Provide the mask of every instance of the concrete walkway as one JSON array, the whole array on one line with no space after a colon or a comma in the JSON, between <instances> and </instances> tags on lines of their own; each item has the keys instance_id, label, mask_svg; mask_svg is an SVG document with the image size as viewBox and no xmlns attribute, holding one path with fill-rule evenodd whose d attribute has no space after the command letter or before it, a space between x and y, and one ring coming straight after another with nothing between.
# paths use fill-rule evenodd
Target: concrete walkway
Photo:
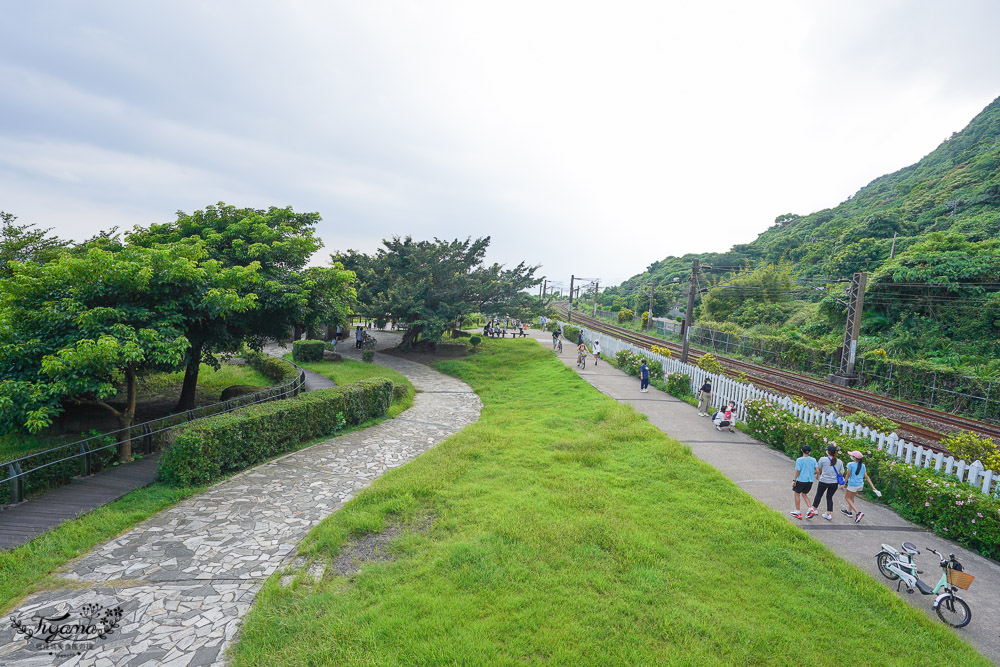
<instances>
[{"instance_id":1,"label":"concrete walkway","mask_svg":"<svg viewBox=\"0 0 1000 667\"><path fill-rule=\"evenodd\" d=\"M423 365L384 355L376 355L376 360L405 374L419 391L412 408L373 427L338 437L245 471L177 505L99 547L55 573L67 581L67 587L33 595L0 623L0 665L23 665L206 665L224 662L224 650L234 640L243 618L264 581L292 558L306 532L389 469L404 464L478 418L482 403L466 384ZM115 632L82 652L51 655L52 647L37 648L14 629L11 618L33 627L40 617L71 613L62 623L78 622L90 603L112 610L120 606L122 617Z\"/></svg>"},{"instance_id":2,"label":"concrete walkway","mask_svg":"<svg viewBox=\"0 0 1000 667\"><path fill-rule=\"evenodd\" d=\"M865 516L861 525L841 514L839 509L847 507L841 490L835 496L834 520L827 521L818 516L808 521L794 519L788 514L794 507L791 487L795 463L785 455L742 433L719 432L707 417L697 417L697 408L650 386L648 393L639 393L639 380L603 362L594 367L591 354L582 377L601 392L647 416L650 422L671 437L690 446L695 456L715 467L749 494L813 536L843 558L871 574L874 578L895 590L895 582L891 583L877 571L875 557L883 542L898 547L904 540L914 543L922 553L916 560L925 574L921 577L933 587L941 577L937 557L924 551L929 546L944 554L955 553L968 572L977 577L969 590L959 594L972 607L972 620L968 627L954 631L996 663L1000 662L1000 565L903 520L887 506L870 503L859 498L857 504ZM937 624L941 622L931 608L934 597L905 593L905 586L900 596L926 612ZM572 346L566 344L560 357L568 366L575 367L577 354ZM551 337L542 338L535 332L536 340L551 350ZM900 641L905 641L905 629L900 628Z\"/></svg>"}]
</instances>

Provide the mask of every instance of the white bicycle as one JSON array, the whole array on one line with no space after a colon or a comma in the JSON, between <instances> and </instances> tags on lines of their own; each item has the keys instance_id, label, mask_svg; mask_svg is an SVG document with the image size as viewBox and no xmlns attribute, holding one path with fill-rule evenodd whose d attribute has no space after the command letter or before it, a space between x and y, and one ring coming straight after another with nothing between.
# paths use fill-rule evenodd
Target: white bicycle
<instances>
[{"instance_id":1,"label":"white bicycle","mask_svg":"<svg viewBox=\"0 0 1000 667\"><path fill-rule=\"evenodd\" d=\"M926 549L939 557L942 570L941 579L933 589L918 578L921 573L912 558L920 553L912 543L905 541L902 545L903 553L884 543L881 550L876 556L877 566L882 575L891 580L900 580L897 589L905 583L910 594L917 590L924 595L937 595L933 605L935 611L942 621L955 628L967 626L972 618L971 610L966 602L954 594L959 588L968 589L974 577L964 572L962 566L952 553L947 559L932 548Z\"/></svg>"}]
</instances>

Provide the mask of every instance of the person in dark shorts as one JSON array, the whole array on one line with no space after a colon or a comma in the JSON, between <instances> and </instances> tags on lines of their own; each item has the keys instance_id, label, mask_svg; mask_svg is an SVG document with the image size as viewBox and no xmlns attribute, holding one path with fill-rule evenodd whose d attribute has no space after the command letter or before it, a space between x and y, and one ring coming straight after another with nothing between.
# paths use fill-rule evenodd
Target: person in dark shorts
<instances>
[{"instance_id":1,"label":"person in dark shorts","mask_svg":"<svg viewBox=\"0 0 1000 667\"><path fill-rule=\"evenodd\" d=\"M793 480L793 489L795 508L790 514L797 519L804 519L801 510L801 503L804 502L806 507L810 507L809 494L814 483L817 464L816 460L811 456L811 448L808 444L801 447L802 456L797 459L795 465L795 476Z\"/></svg>"}]
</instances>

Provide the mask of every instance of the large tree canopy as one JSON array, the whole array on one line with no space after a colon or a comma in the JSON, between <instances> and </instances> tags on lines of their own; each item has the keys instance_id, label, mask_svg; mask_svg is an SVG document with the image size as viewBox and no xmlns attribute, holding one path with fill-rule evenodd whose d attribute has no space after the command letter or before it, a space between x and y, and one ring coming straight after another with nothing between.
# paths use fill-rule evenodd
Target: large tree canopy
<instances>
[{"instance_id":1,"label":"large tree canopy","mask_svg":"<svg viewBox=\"0 0 1000 667\"><path fill-rule=\"evenodd\" d=\"M136 407L136 375L144 370L174 370L182 361L190 343L183 333L191 320L227 317L253 309L257 298L246 289L259 280L256 262L244 267L223 267L220 262L206 258L207 253L201 243L150 248L131 247L115 253L93 247L85 255L65 254L46 264L13 262L11 277L0 281L0 402L0 433L21 429L35 433L50 425L65 401L96 406L114 415L123 430L131 425ZM119 436L121 461L132 458L127 431ZM124 383L126 396L124 407L111 402Z\"/></svg>"},{"instance_id":2,"label":"large tree canopy","mask_svg":"<svg viewBox=\"0 0 1000 667\"><path fill-rule=\"evenodd\" d=\"M269 338L283 339L293 327L311 327L323 322L345 321L355 295L352 285L353 275L337 266L329 268L305 268L310 258L323 244L314 234L320 214L295 212L291 207L262 209L238 208L221 202L190 214L178 212L176 221L137 228L126 235L131 246L150 247L174 243L203 245L209 258L219 262L222 267L259 266L260 281L246 287L245 296L255 295L257 307L244 313L200 317L189 320L185 326L185 334L191 344L185 359L186 372L178 409L193 407L199 369L202 362L218 366L217 353L236 351L244 342L258 348Z\"/></svg>"},{"instance_id":3,"label":"large tree canopy","mask_svg":"<svg viewBox=\"0 0 1000 667\"><path fill-rule=\"evenodd\" d=\"M400 322L408 327L402 345L409 348L422 337L433 344L463 317L474 312L495 314L521 312L527 304L519 295L541 281L533 277L536 268L521 263L509 270L498 264L484 265L484 257L491 238L455 240L414 241L408 236L383 241L384 246L373 255L349 251L332 255L333 262L355 272L357 276L360 307L365 315L379 320Z\"/></svg>"}]
</instances>

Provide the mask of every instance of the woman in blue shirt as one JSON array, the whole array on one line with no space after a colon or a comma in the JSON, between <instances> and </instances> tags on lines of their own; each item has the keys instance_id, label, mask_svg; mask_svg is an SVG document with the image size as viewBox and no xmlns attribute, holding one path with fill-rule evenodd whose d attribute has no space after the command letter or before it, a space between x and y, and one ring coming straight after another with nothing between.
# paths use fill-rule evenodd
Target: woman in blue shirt
<instances>
[{"instance_id":1,"label":"woman in blue shirt","mask_svg":"<svg viewBox=\"0 0 1000 667\"><path fill-rule=\"evenodd\" d=\"M849 509L841 509L842 513L849 517L853 516L856 524L860 522L865 513L858 511L854 501L856 495L863 489L866 479L874 492L879 493L867 473L867 469L862 460L864 455L859 451L855 450L847 453L853 461L846 466L849 474L846 485L845 498Z\"/></svg>"}]
</instances>

